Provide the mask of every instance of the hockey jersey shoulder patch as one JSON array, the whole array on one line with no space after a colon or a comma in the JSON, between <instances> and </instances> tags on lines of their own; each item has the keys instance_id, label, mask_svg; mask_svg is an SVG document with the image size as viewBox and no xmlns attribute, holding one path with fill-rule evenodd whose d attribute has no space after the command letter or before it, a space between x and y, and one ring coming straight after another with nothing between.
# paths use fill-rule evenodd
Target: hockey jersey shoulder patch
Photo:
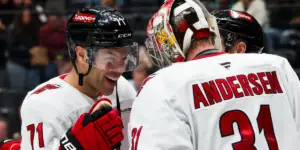
<instances>
[{"instance_id":1,"label":"hockey jersey shoulder patch","mask_svg":"<svg viewBox=\"0 0 300 150\"><path fill-rule=\"evenodd\" d=\"M39 94L47 90L51 90L60 88L60 85L56 84L47 84L43 86L34 91L32 94Z\"/></svg>"}]
</instances>

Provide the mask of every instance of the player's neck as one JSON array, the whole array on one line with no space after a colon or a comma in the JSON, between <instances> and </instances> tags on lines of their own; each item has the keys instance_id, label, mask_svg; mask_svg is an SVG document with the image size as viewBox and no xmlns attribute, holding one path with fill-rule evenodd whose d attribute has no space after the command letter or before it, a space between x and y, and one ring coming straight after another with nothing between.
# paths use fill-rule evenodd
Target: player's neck
<instances>
[{"instance_id":1,"label":"player's neck","mask_svg":"<svg viewBox=\"0 0 300 150\"><path fill-rule=\"evenodd\" d=\"M194 48L190 49L188 53L187 58L186 60L188 61L192 60L200 53L206 50L211 49L216 49L214 45L208 44L203 44L202 46L202 44L197 46Z\"/></svg>"},{"instance_id":2,"label":"player's neck","mask_svg":"<svg viewBox=\"0 0 300 150\"><path fill-rule=\"evenodd\" d=\"M99 95L99 92L96 92L98 91L87 84L88 83L83 82L83 83L82 87L78 82L79 78L76 72L73 72L73 70L68 74L69 75L65 77L64 81L65 81L72 86L82 93L95 100L96 100Z\"/></svg>"}]
</instances>

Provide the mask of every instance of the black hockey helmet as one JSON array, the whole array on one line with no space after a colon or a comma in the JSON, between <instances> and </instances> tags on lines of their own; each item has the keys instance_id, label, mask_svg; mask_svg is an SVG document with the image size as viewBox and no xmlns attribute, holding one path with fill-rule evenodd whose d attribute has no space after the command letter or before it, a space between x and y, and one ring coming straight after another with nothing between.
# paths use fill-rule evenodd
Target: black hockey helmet
<instances>
[{"instance_id":1,"label":"black hockey helmet","mask_svg":"<svg viewBox=\"0 0 300 150\"><path fill-rule=\"evenodd\" d=\"M116 48L126 48L126 50L125 71L130 71L134 69L137 65L138 61L138 50L137 43L133 41L133 32L124 16L119 12L111 8L105 7L101 7L97 8L85 8L80 10L72 15L68 22L66 36L66 40L69 54L74 66L76 71L80 77L79 78L79 84L82 85L82 77L88 74L92 66L99 67L99 63L103 63L107 58L99 57L99 54L104 52L99 52L99 49ZM87 51L88 57L87 63L89 63L89 69L87 73L79 73L75 62L76 58L75 47L80 46L84 47ZM94 60L97 58L102 60ZM114 61L110 63L115 64Z\"/></svg>"},{"instance_id":2,"label":"black hockey helmet","mask_svg":"<svg viewBox=\"0 0 300 150\"><path fill-rule=\"evenodd\" d=\"M254 17L247 13L233 10L221 10L219 11L215 11L211 13L216 17L220 33L223 38L225 46L225 51L227 52L231 49L233 45L237 40L241 40L246 43L247 47L246 53L261 53L264 47L263 36L263 31L260 25L256 19Z\"/></svg>"}]
</instances>

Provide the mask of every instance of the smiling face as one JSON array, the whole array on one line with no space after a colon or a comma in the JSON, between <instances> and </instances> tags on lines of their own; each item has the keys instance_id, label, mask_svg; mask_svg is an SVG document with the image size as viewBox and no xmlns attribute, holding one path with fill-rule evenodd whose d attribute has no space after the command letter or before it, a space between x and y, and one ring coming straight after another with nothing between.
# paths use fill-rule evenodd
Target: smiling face
<instances>
[{"instance_id":1,"label":"smiling face","mask_svg":"<svg viewBox=\"0 0 300 150\"><path fill-rule=\"evenodd\" d=\"M93 54L94 58L92 65L93 63L93 68L91 72L91 75L93 79L97 82L92 82L91 84L98 89L104 92L102 93L105 94L112 93L114 88L116 85L119 78L125 71L127 55L127 49L125 48L108 48L106 49L99 49Z\"/></svg>"},{"instance_id":2,"label":"smiling face","mask_svg":"<svg viewBox=\"0 0 300 150\"><path fill-rule=\"evenodd\" d=\"M22 17L22 21L24 25L26 25L30 23L31 21L31 14L30 10L26 9L23 11Z\"/></svg>"},{"instance_id":3,"label":"smiling face","mask_svg":"<svg viewBox=\"0 0 300 150\"><path fill-rule=\"evenodd\" d=\"M117 83L117 81L122 74L125 70L127 57L127 49L125 48L112 48L93 50L92 54L93 58L88 58L87 51L87 50L81 47L77 49L77 66L80 71L84 73L88 71L89 64L88 66L87 60L92 59L90 60L92 63L92 67L88 75L84 77L85 81L84 85L85 84L86 84L91 87L90 88L95 90L105 95L111 95Z\"/></svg>"}]
</instances>

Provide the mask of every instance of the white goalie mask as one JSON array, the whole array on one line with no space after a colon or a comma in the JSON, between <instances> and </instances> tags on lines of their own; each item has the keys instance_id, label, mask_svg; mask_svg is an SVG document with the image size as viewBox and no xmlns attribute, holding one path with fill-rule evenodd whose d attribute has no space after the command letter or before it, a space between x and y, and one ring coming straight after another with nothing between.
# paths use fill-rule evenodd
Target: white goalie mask
<instances>
[{"instance_id":1,"label":"white goalie mask","mask_svg":"<svg viewBox=\"0 0 300 150\"><path fill-rule=\"evenodd\" d=\"M169 65L175 62L180 62L185 60L188 51L191 45L192 40L206 37L211 36L215 36L214 42L217 49L221 50L221 43L220 36L217 24L215 17L211 15L200 1L196 0L166 0L159 10L153 16L148 23L147 30L147 34L148 38L145 42L147 49L151 59L154 64L161 68Z\"/></svg>"}]
</instances>

